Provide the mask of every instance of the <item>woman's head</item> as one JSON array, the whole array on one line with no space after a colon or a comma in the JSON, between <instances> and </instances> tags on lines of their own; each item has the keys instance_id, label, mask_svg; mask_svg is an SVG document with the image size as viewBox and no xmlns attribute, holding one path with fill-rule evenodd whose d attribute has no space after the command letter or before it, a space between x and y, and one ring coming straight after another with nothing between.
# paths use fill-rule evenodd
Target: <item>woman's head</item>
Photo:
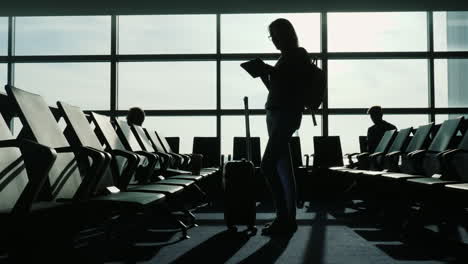
<instances>
[{"instance_id":1,"label":"woman's head","mask_svg":"<svg viewBox=\"0 0 468 264\"><path fill-rule=\"evenodd\" d=\"M298 47L299 46L298 42L298 38L293 26L288 20L283 18L279 18L272 22L269 26L269 32L272 40L274 44L277 49L282 51Z\"/></svg>"}]
</instances>

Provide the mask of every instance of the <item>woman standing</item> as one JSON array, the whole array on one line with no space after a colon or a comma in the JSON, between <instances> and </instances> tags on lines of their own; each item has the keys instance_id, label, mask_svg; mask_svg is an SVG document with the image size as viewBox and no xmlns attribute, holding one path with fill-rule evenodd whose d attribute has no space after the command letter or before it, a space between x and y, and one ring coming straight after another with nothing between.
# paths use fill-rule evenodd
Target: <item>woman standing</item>
<instances>
[{"instance_id":1,"label":"woman standing","mask_svg":"<svg viewBox=\"0 0 468 264\"><path fill-rule=\"evenodd\" d=\"M266 67L261 79L269 91L266 104L266 120L269 138L262 161L261 168L264 176L269 184L277 214L276 219L262 230L262 234L267 235L293 234L297 229L296 216L296 188L289 146L289 142L293 134L300 126L304 107L302 99L301 74L310 62L307 51L303 48L299 47L297 35L292 25L288 20L281 18L272 22L269 26L270 38L277 49L281 52L281 56L274 67Z\"/></svg>"}]
</instances>

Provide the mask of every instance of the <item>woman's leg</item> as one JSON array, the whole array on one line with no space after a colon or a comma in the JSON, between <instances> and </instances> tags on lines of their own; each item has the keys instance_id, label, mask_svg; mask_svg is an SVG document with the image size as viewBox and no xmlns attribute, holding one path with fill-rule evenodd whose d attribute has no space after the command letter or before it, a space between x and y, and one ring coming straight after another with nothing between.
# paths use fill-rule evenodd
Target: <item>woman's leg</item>
<instances>
[{"instance_id":1,"label":"woman's leg","mask_svg":"<svg viewBox=\"0 0 468 264\"><path fill-rule=\"evenodd\" d=\"M267 122L269 134L269 138L262 161L262 171L269 184L272 195L277 211L277 222L286 225L295 225L296 203L296 189L293 171L289 149L289 142L293 133L300 124L300 115L289 115L278 111L274 112L267 111Z\"/></svg>"}]
</instances>

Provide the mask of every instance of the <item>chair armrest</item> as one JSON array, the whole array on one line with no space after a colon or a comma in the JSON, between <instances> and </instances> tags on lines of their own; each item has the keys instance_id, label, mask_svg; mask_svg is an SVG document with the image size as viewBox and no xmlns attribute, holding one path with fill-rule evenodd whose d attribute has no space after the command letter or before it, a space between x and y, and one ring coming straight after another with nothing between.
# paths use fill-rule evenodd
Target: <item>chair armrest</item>
<instances>
[{"instance_id":1,"label":"chair armrest","mask_svg":"<svg viewBox=\"0 0 468 264\"><path fill-rule=\"evenodd\" d=\"M120 178L118 182L118 188L124 191L126 190L130 181L138 166L140 159L140 157L134 153L129 151L117 149L113 150L111 150L111 154L113 155L113 161L116 162L115 158L119 157L122 158L127 161L126 165L123 169L123 170L119 178Z\"/></svg>"},{"instance_id":2,"label":"chair armrest","mask_svg":"<svg viewBox=\"0 0 468 264\"><path fill-rule=\"evenodd\" d=\"M79 187L74 196L74 200L79 201L87 199L91 197L94 193L98 184L104 176L106 170L109 166L110 162L109 156L106 152L102 151L89 147L80 147L78 150L78 155L85 158L84 160L88 161L89 157L91 160L91 164L84 174L82 178L82 182Z\"/></svg>"},{"instance_id":3,"label":"chair armrest","mask_svg":"<svg viewBox=\"0 0 468 264\"><path fill-rule=\"evenodd\" d=\"M385 156L389 158L391 158L401 155L401 151L392 151L394 152L387 153Z\"/></svg>"},{"instance_id":4,"label":"chair armrest","mask_svg":"<svg viewBox=\"0 0 468 264\"><path fill-rule=\"evenodd\" d=\"M19 148L19 141L16 139L11 139L9 140L0 140L0 148L17 147Z\"/></svg>"},{"instance_id":5,"label":"chair armrest","mask_svg":"<svg viewBox=\"0 0 468 264\"><path fill-rule=\"evenodd\" d=\"M57 153L66 153L73 152L73 148L70 146L66 146L68 147L62 147L54 148Z\"/></svg>"},{"instance_id":6,"label":"chair armrest","mask_svg":"<svg viewBox=\"0 0 468 264\"><path fill-rule=\"evenodd\" d=\"M359 154L362 154L360 153L348 153L343 156L347 157L351 157L355 156Z\"/></svg>"},{"instance_id":7,"label":"chair armrest","mask_svg":"<svg viewBox=\"0 0 468 264\"><path fill-rule=\"evenodd\" d=\"M32 204L37 198L43 186L48 178L49 172L57 157L57 152L53 149L44 145L28 140L11 140L7 145L5 141L3 147L16 141L16 145L20 148L25 161L25 165L29 174L29 179L28 183L18 199L12 211L12 216L23 216L30 212Z\"/></svg>"},{"instance_id":8,"label":"chair armrest","mask_svg":"<svg viewBox=\"0 0 468 264\"><path fill-rule=\"evenodd\" d=\"M428 151L424 150L418 150L408 153L408 155L406 156L410 157L423 155Z\"/></svg>"},{"instance_id":9,"label":"chair armrest","mask_svg":"<svg viewBox=\"0 0 468 264\"><path fill-rule=\"evenodd\" d=\"M304 157L306 158L306 162L305 167L308 168L309 166L309 162L310 158L309 155L305 154Z\"/></svg>"},{"instance_id":10,"label":"chair armrest","mask_svg":"<svg viewBox=\"0 0 468 264\"><path fill-rule=\"evenodd\" d=\"M383 152L377 152L367 155L371 158L382 156L386 153Z\"/></svg>"}]
</instances>

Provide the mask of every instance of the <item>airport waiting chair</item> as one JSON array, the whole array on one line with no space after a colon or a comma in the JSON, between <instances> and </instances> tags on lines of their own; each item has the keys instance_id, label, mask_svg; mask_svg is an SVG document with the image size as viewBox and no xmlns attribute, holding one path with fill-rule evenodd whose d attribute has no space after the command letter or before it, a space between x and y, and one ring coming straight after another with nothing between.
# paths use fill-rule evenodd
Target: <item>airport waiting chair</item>
<instances>
[{"instance_id":1,"label":"airport waiting chair","mask_svg":"<svg viewBox=\"0 0 468 264\"><path fill-rule=\"evenodd\" d=\"M190 155L184 154L180 154L178 150L179 149L172 149L172 147L169 143L166 136L160 131L154 131L154 134L156 134L156 137L160 143L166 153L168 153L178 160L178 168L184 170L189 168L191 160ZM152 133L149 134L153 134L153 131L147 131ZM175 145L176 148L179 145Z\"/></svg>"},{"instance_id":2,"label":"airport waiting chair","mask_svg":"<svg viewBox=\"0 0 468 264\"><path fill-rule=\"evenodd\" d=\"M427 150L419 150L411 152L405 162L410 164L401 167L402 171L401 173L385 173L379 176L389 179L398 180L404 180L414 178L429 177L436 173L440 173L440 164L438 161L440 154L450 148L454 148L454 139L462 124L463 117L452 119L444 121L432 141Z\"/></svg>"},{"instance_id":3,"label":"airport waiting chair","mask_svg":"<svg viewBox=\"0 0 468 264\"><path fill-rule=\"evenodd\" d=\"M410 179L406 180L407 187L411 192L411 196L415 202L423 204L430 204L431 206L440 208L440 206L434 206L435 204L442 205L446 204L450 201L444 199L444 185L449 185L462 186L468 182L466 163L468 148L468 133L465 131L456 149L452 149L442 152L438 157L437 163L438 162L440 166L439 173L433 174L429 177Z\"/></svg>"},{"instance_id":4,"label":"airport waiting chair","mask_svg":"<svg viewBox=\"0 0 468 264\"><path fill-rule=\"evenodd\" d=\"M167 198L169 206L168 210L175 211L181 211L194 220L186 207L185 202L184 187L173 185L162 184L162 180L158 183L133 185L129 183L134 174L135 166L132 168L119 169L123 164L127 156L136 157L133 153L120 149L114 149L109 151L112 155L112 167L106 171L108 179L118 178L119 185L118 186L121 190L131 192L137 192L160 193L165 194ZM70 141L79 146L87 146L104 152L104 148L96 135L93 131L85 115L80 108L61 102L57 102L58 106L61 111L63 116L67 123L67 128L69 132L69 137ZM181 228L186 229L185 225L186 224L173 218ZM94 188L96 193L101 192L102 188L102 183ZM114 145L120 145L117 140ZM186 238L186 230L184 232L184 236ZM135 159L134 163L138 163Z\"/></svg>"},{"instance_id":5,"label":"airport waiting chair","mask_svg":"<svg viewBox=\"0 0 468 264\"><path fill-rule=\"evenodd\" d=\"M345 155L348 159L349 164L345 166L335 166L329 168L329 174L334 175L340 176L350 174L352 175L360 173L368 168L371 161L374 157L380 156L386 154L396 134L396 130L390 130L385 132L382 138L373 153L363 152L365 153L353 153ZM354 162L351 158L355 156L358 158L358 162Z\"/></svg>"},{"instance_id":6,"label":"airport waiting chair","mask_svg":"<svg viewBox=\"0 0 468 264\"><path fill-rule=\"evenodd\" d=\"M157 153L150 143L143 130L140 126L132 125L132 128L125 120L115 119L114 122L117 128L117 133L119 134L122 141L126 146L127 150L136 151L144 151L147 153L153 154ZM190 180L196 182L200 181L204 177L200 175L196 175L187 174L183 175L172 175L166 179L172 180L173 179ZM153 174L166 176L162 166L159 165L159 168L156 168ZM132 132L133 129L136 133Z\"/></svg>"},{"instance_id":7,"label":"airport waiting chair","mask_svg":"<svg viewBox=\"0 0 468 264\"><path fill-rule=\"evenodd\" d=\"M220 160L221 156L221 149L220 142L219 138L215 137L194 137L193 144L192 153L195 153L203 155L203 161L202 168L210 168L219 169L221 162Z\"/></svg>"},{"instance_id":8,"label":"airport waiting chair","mask_svg":"<svg viewBox=\"0 0 468 264\"><path fill-rule=\"evenodd\" d=\"M94 182L102 180L102 168L105 163L105 154L91 148L83 147L79 149L80 154L92 159L92 168L85 173L78 169L77 159L75 155L43 98L38 95L27 92L11 86L6 86L7 93L16 106L23 125L23 130L27 130L31 140L54 149L57 153L57 157L51 169L38 197L38 201L52 201L65 204L67 209L67 215L71 218L67 225L79 228L85 223L92 222L97 218L100 222L101 218L108 221L108 217L112 217L117 210L119 214L129 214L134 215L135 211L143 212L156 207L163 203L165 199L165 194L130 193L122 192L115 188L115 193L102 194L94 196L90 194Z\"/></svg>"},{"instance_id":9,"label":"airport waiting chair","mask_svg":"<svg viewBox=\"0 0 468 264\"><path fill-rule=\"evenodd\" d=\"M0 239L0 245L9 255L9 260L19 262L29 257L33 258L37 257L31 251L45 249L39 245L50 243L57 238L56 234L62 233L63 229L54 225L55 220L59 218L57 214L52 214L63 205L53 202L35 202L43 185L47 179L50 170L58 154L53 149L29 140L14 139L3 117L0 115L0 218L3 224L0 228L3 235ZM66 220L63 216L60 220Z\"/></svg>"},{"instance_id":10,"label":"airport waiting chair","mask_svg":"<svg viewBox=\"0 0 468 264\"><path fill-rule=\"evenodd\" d=\"M157 151L157 153L161 153L165 156L169 158L170 161L167 168L166 167L166 172L177 175L178 174L186 174L190 175L192 172L184 170L178 168L185 167L190 167L188 166L182 166L183 163L190 160L189 156L177 154L172 152L170 152L171 148L164 147L164 145L168 145L166 141L160 141L158 135L156 131L151 131L143 127L144 133L145 131L146 136L153 147L153 149ZM205 176L209 174L214 171L207 169L201 169L199 175Z\"/></svg>"},{"instance_id":11,"label":"airport waiting chair","mask_svg":"<svg viewBox=\"0 0 468 264\"><path fill-rule=\"evenodd\" d=\"M116 150L125 150L140 155L140 163L133 179L126 179L128 180L133 184L153 182L158 182L161 184L166 184L187 187L193 184L194 180L172 179L161 179L154 173L156 169L158 158L156 154L142 151L135 138L130 137L133 143L129 144L128 139L126 143L122 141L124 138L119 136L112 125L110 117L102 115L92 112L90 115L91 119L95 126L95 130L96 134L100 140L105 146L105 149L109 151ZM133 136L130 130L128 135ZM132 149L133 146L136 149Z\"/></svg>"},{"instance_id":12,"label":"airport waiting chair","mask_svg":"<svg viewBox=\"0 0 468 264\"><path fill-rule=\"evenodd\" d=\"M165 137L170 147L173 152L179 154L180 152L180 137Z\"/></svg>"}]
</instances>

